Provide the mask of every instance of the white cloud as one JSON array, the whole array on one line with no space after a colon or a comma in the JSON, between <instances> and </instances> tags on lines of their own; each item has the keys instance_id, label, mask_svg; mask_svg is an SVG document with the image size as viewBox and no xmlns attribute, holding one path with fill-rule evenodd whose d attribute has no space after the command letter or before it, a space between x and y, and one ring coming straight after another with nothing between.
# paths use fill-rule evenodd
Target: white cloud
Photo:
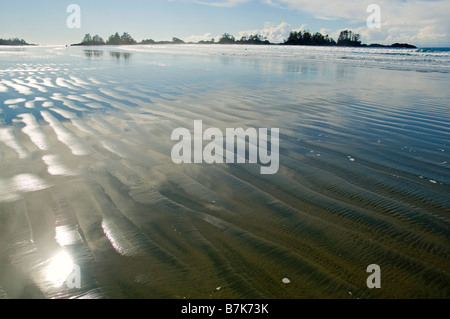
<instances>
[{"instance_id":1,"label":"white cloud","mask_svg":"<svg viewBox=\"0 0 450 319\"><path fill-rule=\"evenodd\" d=\"M213 37L216 41L220 38L216 36L215 38L212 34L213 33L206 33L202 35L192 35L183 39L186 42L192 42L207 41L211 40Z\"/></svg>"},{"instance_id":2,"label":"white cloud","mask_svg":"<svg viewBox=\"0 0 450 319\"><path fill-rule=\"evenodd\" d=\"M269 0L275 5L284 6L291 10L297 10L309 13L319 19L343 19L349 24L345 27L361 34L363 42L370 43L374 41L389 43L398 42L408 42L420 45L443 43L448 45L450 42L450 19L447 18L450 11L450 1L446 0L437 0L433 1L419 0L406 1L396 0L336 0L330 1L326 0ZM370 13L366 13L366 8L370 3L375 3L379 5L381 9L381 29L371 29L365 26L366 20ZM355 29L352 24L365 25Z\"/></svg>"},{"instance_id":3,"label":"white cloud","mask_svg":"<svg viewBox=\"0 0 450 319\"><path fill-rule=\"evenodd\" d=\"M279 8L284 7L279 3L275 1L277 0L259 0L262 2L268 5Z\"/></svg>"},{"instance_id":4,"label":"white cloud","mask_svg":"<svg viewBox=\"0 0 450 319\"><path fill-rule=\"evenodd\" d=\"M239 39L243 36L260 35L268 40L273 43L279 43L283 42L289 35L290 31L295 30L297 31L302 30L307 26L305 24L296 29L292 28L292 26L285 22L281 22L279 25L275 25L266 22L264 28L260 29L246 30L238 32L237 38Z\"/></svg>"},{"instance_id":5,"label":"white cloud","mask_svg":"<svg viewBox=\"0 0 450 319\"><path fill-rule=\"evenodd\" d=\"M371 43L375 42L389 44L396 42L406 42L418 45L450 45L450 20L447 16L450 12L450 0L444 0L361 0L253 0L258 1L263 5L309 13L314 17L320 20L335 20L342 25L341 29L348 29L361 34L363 43ZM272 42L278 42L287 36L285 24L273 27L266 27L260 30L252 30L242 31L240 35L256 33L266 36ZM373 3L379 5L381 9L381 29L371 29L366 26L366 20L370 14L366 10L368 5ZM193 0L200 4L221 7L235 7L246 3L252 0ZM327 31L331 37L336 38L339 30Z\"/></svg>"},{"instance_id":6,"label":"white cloud","mask_svg":"<svg viewBox=\"0 0 450 319\"><path fill-rule=\"evenodd\" d=\"M264 38L264 37L272 43L282 43L288 37L290 32L294 30L297 31L304 30L306 26L306 23L297 28L293 28L292 26L285 22L281 22L280 24L276 25L266 22L264 28L259 29L244 30L232 35L238 40L243 36L260 35ZM202 35L192 35L184 38L184 42L197 42L203 40L208 41L214 38L216 42L220 39L222 35L217 35L215 36L211 33L206 33Z\"/></svg>"},{"instance_id":7,"label":"white cloud","mask_svg":"<svg viewBox=\"0 0 450 319\"><path fill-rule=\"evenodd\" d=\"M234 0L214 1L204 1L196 0L193 2L200 4L213 6L220 7L234 7L248 2L253 0Z\"/></svg>"}]
</instances>

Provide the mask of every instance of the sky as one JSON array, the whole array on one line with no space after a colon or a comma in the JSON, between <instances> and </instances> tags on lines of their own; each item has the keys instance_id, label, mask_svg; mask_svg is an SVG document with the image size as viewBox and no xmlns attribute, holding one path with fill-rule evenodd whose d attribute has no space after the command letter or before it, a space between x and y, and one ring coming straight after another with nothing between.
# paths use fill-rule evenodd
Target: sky
<instances>
[{"instance_id":1,"label":"sky","mask_svg":"<svg viewBox=\"0 0 450 319\"><path fill-rule=\"evenodd\" d=\"M391 44L396 42L413 44L420 47L431 46L450 46L450 0L276 0L68 0L0 0L0 38L22 37L29 43L49 45L54 44L69 44L81 42L86 33L97 34L105 40L112 34L127 32L138 41L145 39L170 40L175 36L187 42L214 39L218 40L222 34L228 33L238 38L245 35L260 34L273 43L282 43L288 36L290 31L307 30L327 34L336 40L340 31L347 29L360 34L363 43ZM369 28L367 20L375 11L367 11L369 4L376 4L380 10L379 28ZM75 12L66 10L70 4L77 4L80 10L78 16L74 16ZM79 24L67 24L68 19Z\"/></svg>"}]
</instances>

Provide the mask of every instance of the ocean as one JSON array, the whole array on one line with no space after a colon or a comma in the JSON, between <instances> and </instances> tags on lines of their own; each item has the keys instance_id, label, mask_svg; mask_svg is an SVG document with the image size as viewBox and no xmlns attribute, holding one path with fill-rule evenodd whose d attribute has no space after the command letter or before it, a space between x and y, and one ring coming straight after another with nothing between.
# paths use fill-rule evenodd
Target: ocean
<instances>
[{"instance_id":1,"label":"ocean","mask_svg":"<svg viewBox=\"0 0 450 319\"><path fill-rule=\"evenodd\" d=\"M222 45L185 45L74 47L56 46L0 47L0 298L102 298L235 299L260 298L283 299L328 298L345 299L450 298L450 90L450 48L422 48L416 49ZM193 131L199 120L204 130L226 133L228 129L279 130L278 153L275 149L274 134L269 144L280 166L271 174L261 174L262 160L250 161L251 147L261 147L261 140L245 142L244 161L187 161L175 164L172 153L179 140L171 136L176 129L192 133L185 145L205 148L211 142ZM377 265L380 271L372 274L370 265Z\"/></svg>"}]
</instances>

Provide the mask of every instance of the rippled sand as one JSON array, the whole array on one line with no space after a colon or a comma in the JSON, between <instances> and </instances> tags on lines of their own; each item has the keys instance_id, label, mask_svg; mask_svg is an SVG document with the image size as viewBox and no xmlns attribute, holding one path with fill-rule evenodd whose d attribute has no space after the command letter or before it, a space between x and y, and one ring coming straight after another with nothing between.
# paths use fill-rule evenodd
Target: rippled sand
<instances>
[{"instance_id":1,"label":"rippled sand","mask_svg":"<svg viewBox=\"0 0 450 319\"><path fill-rule=\"evenodd\" d=\"M37 47L31 56L0 60L0 298L401 298L450 298L450 196L449 147L450 133L450 95L444 88L450 75L356 67L346 64L256 60L228 57L165 56L137 53L128 56L103 54L92 55L77 48L58 48L48 54L55 60L48 61ZM171 159L171 132L180 126L193 130L193 120L202 119L205 127L247 127L280 128L280 169L275 175L261 175L257 164L174 164ZM48 274L54 256L64 250L80 268L81 288L57 287ZM366 267L372 263L381 266L381 289L368 289Z\"/></svg>"}]
</instances>

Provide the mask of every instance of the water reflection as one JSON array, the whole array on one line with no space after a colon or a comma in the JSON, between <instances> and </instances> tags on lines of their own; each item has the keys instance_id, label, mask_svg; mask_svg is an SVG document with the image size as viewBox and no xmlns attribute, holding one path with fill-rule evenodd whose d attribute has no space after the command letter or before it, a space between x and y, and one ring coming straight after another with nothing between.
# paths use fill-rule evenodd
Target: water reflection
<instances>
[{"instance_id":1,"label":"water reflection","mask_svg":"<svg viewBox=\"0 0 450 319\"><path fill-rule=\"evenodd\" d=\"M74 266L72 259L67 252L63 251L54 256L51 260L49 265L47 269L47 275L46 273L47 278L55 287L59 287L63 285L63 284L71 273L72 273Z\"/></svg>"},{"instance_id":2,"label":"water reflection","mask_svg":"<svg viewBox=\"0 0 450 319\"><path fill-rule=\"evenodd\" d=\"M1 51L19 52L25 52L26 50L26 48L6 47L1 47L0 50Z\"/></svg>"},{"instance_id":3,"label":"water reflection","mask_svg":"<svg viewBox=\"0 0 450 319\"><path fill-rule=\"evenodd\" d=\"M103 55L103 51L99 50L83 50L84 53L86 57L88 57L90 59L95 58L99 58Z\"/></svg>"},{"instance_id":4,"label":"water reflection","mask_svg":"<svg viewBox=\"0 0 450 319\"><path fill-rule=\"evenodd\" d=\"M296 73L306 75L316 75L318 71L318 65L316 64L310 63L306 63L302 61L301 62L293 60L289 60L284 63L285 67L285 71L289 73Z\"/></svg>"},{"instance_id":5,"label":"water reflection","mask_svg":"<svg viewBox=\"0 0 450 319\"><path fill-rule=\"evenodd\" d=\"M55 238L58 244L63 247L64 246L78 244L82 243L82 239L80 234L76 225L65 225L61 226L57 226L55 229Z\"/></svg>"},{"instance_id":6,"label":"water reflection","mask_svg":"<svg viewBox=\"0 0 450 319\"><path fill-rule=\"evenodd\" d=\"M131 53L125 52L120 52L112 51L114 52L110 52L110 56L116 58L118 60L122 59L127 60L131 57Z\"/></svg>"},{"instance_id":7,"label":"water reflection","mask_svg":"<svg viewBox=\"0 0 450 319\"><path fill-rule=\"evenodd\" d=\"M337 66L336 75L336 79L339 80L345 80L348 78L349 72L349 66L345 64L338 64Z\"/></svg>"}]
</instances>

